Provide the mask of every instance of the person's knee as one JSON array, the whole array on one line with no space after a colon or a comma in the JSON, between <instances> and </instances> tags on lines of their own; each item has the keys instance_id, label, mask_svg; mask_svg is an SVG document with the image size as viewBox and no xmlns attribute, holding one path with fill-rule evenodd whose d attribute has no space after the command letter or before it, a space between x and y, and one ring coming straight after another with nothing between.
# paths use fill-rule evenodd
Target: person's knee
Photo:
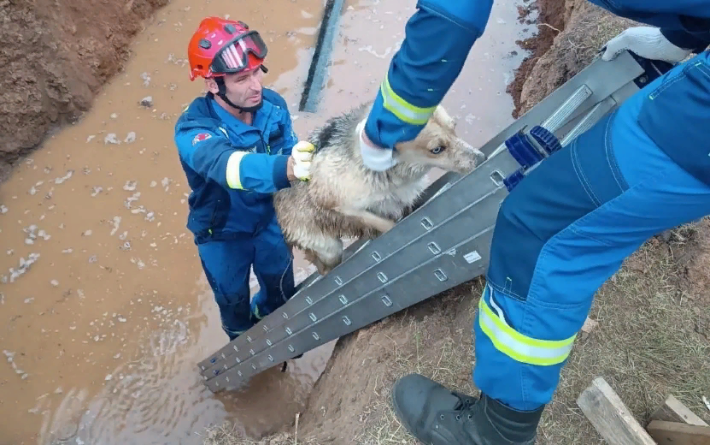
<instances>
[{"instance_id":1,"label":"person's knee","mask_svg":"<svg viewBox=\"0 0 710 445\"><path fill-rule=\"evenodd\" d=\"M493 252L497 252L501 249L505 249L510 254L515 251L524 252L532 252L541 248L537 244L544 237L540 230L543 222L541 218L541 209L532 202L533 197L521 190L513 190L520 193L511 193L503 202L499 210L495 226L492 247ZM535 246L529 246L532 242Z\"/></svg>"},{"instance_id":2,"label":"person's knee","mask_svg":"<svg viewBox=\"0 0 710 445\"><path fill-rule=\"evenodd\" d=\"M215 294L227 295L242 294L249 294L249 287L248 283L253 254L250 243L231 241L216 241L198 245L198 251L204 272L210 286Z\"/></svg>"},{"instance_id":3,"label":"person's knee","mask_svg":"<svg viewBox=\"0 0 710 445\"><path fill-rule=\"evenodd\" d=\"M530 220L528 210L521 199L519 199L517 193L511 193L502 203L497 218L496 227L500 225L505 226L507 234L510 235L523 232L524 227L525 228L529 229L524 222Z\"/></svg>"},{"instance_id":4,"label":"person's knee","mask_svg":"<svg viewBox=\"0 0 710 445\"><path fill-rule=\"evenodd\" d=\"M525 299L528 293L531 280L542 249L552 230L550 226L551 222L548 218L541 204L537 203L535 193L528 187L518 187L505 199L500 208L495 225L490 253L490 262L486 277L492 286L520 299Z\"/></svg>"}]
</instances>

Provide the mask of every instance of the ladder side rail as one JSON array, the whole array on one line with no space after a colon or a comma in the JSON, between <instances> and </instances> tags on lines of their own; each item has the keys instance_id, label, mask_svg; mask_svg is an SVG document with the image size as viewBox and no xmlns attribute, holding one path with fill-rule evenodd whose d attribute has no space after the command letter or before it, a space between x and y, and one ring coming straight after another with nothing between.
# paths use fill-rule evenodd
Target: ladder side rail
<instances>
[{"instance_id":1,"label":"ladder side rail","mask_svg":"<svg viewBox=\"0 0 710 445\"><path fill-rule=\"evenodd\" d=\"M440 251L394 279L363 295L352 301L344 302L334 299L330 300L329 305L321 308L321 312L316 315L316 322L298 326L293 329L294 334L289 339L301 332L314 329L323 321L331 317L349 316L351 311L358 310L370 311L376 310L379 305L390 307L395 304L400 310L409 306L400 303L407 300L406 294L411 291L412 286L408 285L403 295L390 294L388 288L391 284L407 277L411 277L413 271L443 255L455 256L462 255L474 271L470 277L471 280L480 274L477 268L481 266L481 260L488 252L489 244L485 243L477 245L475 249L464 252L458 250L462 243L474 238L480 240L489 239L492 235L495 219L478 224L469 231L458 234L468 234L463 240L461 236L453 237L454 241L448 249ZM497 208L508 193L502 189L486 202L488 208ZM456 219L461 225L470 224L470 220L476 220L475 216L470 209L467 213ZM438 269L427 279L431 280L436 279L443 282L447 280L447 271ZM292 356L279 356L278 358L284 360L296 355L308 351L295 347ZM366 301L372 294L377 294L376 305L371 305ZM267 364L259 357L264 357L264 353L254 357L260 362L256 366L263 366ZM346 326L351 326L351 323L344 322Z\"/></svg>"},{"instance_id":2,"label":"ladder side rail","mask_svg":"<svg viewBox=\"0 0 710 445\"><path fill-rule=\"evenodd\" d=\"M526 127L530 127L541 124L540 115L551 116L561 104L579 88L583 85L587 85L593 92L592 96L583 103L575 113L571 114L568 120L574 119L587 112L590 108L628 83L645 74L644 68L629 52L624 52L612 61L604 61L599 58L596 59L557 89L544 98L505 129L492 138L480 149L485 155L489 156L499 151L503 147L506 140Z\"/></svg>"},{"instance_id":3,"label":"ladder side rail","mask_svg":"<svg viewBox=\"0 0 710 445\"><path fill-rule=\"evenodd\" d=\"M545 122L541 122L541 116L547 115L549 119L574 92L584 85L589 86L592 91L591 96L577 106L576 110L560 123L555 123L558 128L563 128L565 123L578 119L615 91L632 82L644 73L644 68L628 53L622 53L618 58L607 62L597 59L552 93L546 97L479 148L488 158L505 149L504 142L512 136L527 127L538 125L544 126ZM424 192L415 206L415 210L423 205L430 199L455 182L462 179L465 175L449 172L443 175L431 184ZM591 81L599 77L600 73L605 73L603 81L597 82ZM548 127L548 130L556 131Z\"/></svg>"}]
</instances>

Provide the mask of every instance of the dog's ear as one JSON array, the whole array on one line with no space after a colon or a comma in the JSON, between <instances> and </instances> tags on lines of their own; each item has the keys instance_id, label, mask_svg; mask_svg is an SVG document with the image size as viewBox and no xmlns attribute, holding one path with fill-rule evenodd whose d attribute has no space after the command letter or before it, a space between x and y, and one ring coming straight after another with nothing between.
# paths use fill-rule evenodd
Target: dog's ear
<instances>
[{"instance_id":1,"label":"dog's ear","mask_svg":"<svg viewBox=\"0 0 710 445\"><path fill-rule=\"evenodd\" d=\"M446 128L451 131L454 131L456 126L456 121L449 115L447 111L442 105L438 105L433 113L432 118L435 119L438 124Z\"/></svg>"}]
</instances>

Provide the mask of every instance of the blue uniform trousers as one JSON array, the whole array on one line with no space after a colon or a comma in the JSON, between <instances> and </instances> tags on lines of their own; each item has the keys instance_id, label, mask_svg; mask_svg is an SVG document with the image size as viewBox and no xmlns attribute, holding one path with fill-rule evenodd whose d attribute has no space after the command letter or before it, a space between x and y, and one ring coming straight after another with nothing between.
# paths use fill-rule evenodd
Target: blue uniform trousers
<instances>
[{"instance_id":1,"label":"blue uniform trousers","mask_svg":"<svg viewBox=\"0 0 710 445\"><path fill-rule=\"evenodd\" d=\"M585 321L598 288L619 269L623 261L651 237L663 231L710 214L710 187L685 171L660 149L640 126L639 117L644 103L658 118L671 100L679 108L703 91L696 82L705 75L710 80L710 67L706 53L687 63L697 63L696 75L679 75L682 65L653 82L584 134L545 161L514 189L501 206L494 233L486 287L474 321L476 366L473 373L474 383L485 393L517 410L532 410L550 401L575 336ZM653 91L655 100L645 100Z\"/></svg>"},{"instance_id":2,"label":"blue uniform trousers","mask_svg":"<svg viewBox=\"0 0 710 445\"><path fill-rule=\"evenodd\" d=\"M268 225L253 235L245 234L226 240L215 241L199 244L198 249L204 270L220 311L223 329L232 340L249 329L260 319L277 309L293 296L295 290L291 251L286 244L279 226L274 218ZM252 265L260 287L258 292L250 302L249 276Z\"/></svg>"}]
</instances>

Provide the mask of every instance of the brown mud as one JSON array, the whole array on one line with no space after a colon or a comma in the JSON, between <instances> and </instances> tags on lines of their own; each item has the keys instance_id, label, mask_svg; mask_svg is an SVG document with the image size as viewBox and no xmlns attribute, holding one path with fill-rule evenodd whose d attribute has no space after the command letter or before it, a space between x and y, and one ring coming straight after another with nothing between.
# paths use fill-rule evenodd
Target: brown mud
<instances>
[{"instance_id":1,"label":"brown mud","mask_svg":"<svg viewBox=\"0 0 710 445\"><path fill-rule=\"evenodd\" d=\"M9 56L2 113L3 159L14 164L0 188L0 343L4 359L0 368L0 444L201 444L207 426L229 422L239 435L257 438L290 428L297 413L304 412L308 394L326 366L334 341L304 355L281 374L277 367L257 376L243 390L213 395L202 385L195 364L227 342L191 237L185 227L188 189L173 143L173 123L185 105L204 91L202 82L189 82L184 50L190 35L205 15L231 16L259 29L270 47L265 83L285 96L300 137L329 117L373 98L391 57L403 38L405 22L415 9L409 0L347 0L319 112L312 116L297 110L324 2L317 0L269 0L244 8L241 2L174 0L162 2L132 1L115 3L2 2L3 44ZM480 40L444 103L458 121L459 134L479 146L511 122L513 102L504 92L524 54L510 37L527 38L517 20L517 2L504 0L497 2L486 36ZM297 251L295 261L297 282L313 271Z\"/></svg>"},{"instance_id":2,"label":"brown mud","mask_svg":"<svg viewBox=\"0 0 710 445\"><path fill-rule=\"evenodd\" d=\"M710 414L702 400L710 387L710 300L706 286L710 279L710 221L706 220L674 229L668 243L653 237L626 261L621 270L598 290L590 316L593 328L581 332L553 401L543 415L538 442L543 445L596 445L605 443L576 405L577 396L598 376L606 378L635 416L645 426L651 413L672 393L705 421L710 421ZM474 356L472 323L484 280L480 277L340 339L326 368L316 384L297 422L280 434L262 440L259 445L311 444L418 444L406 431L391 410L391 387L403 375L416 371L465 393L476 394L471 377ZM540 0L536 6L526 5L520 10L523 25L539 7L538 36L520 41L533 53L516 73L516 80L506 89L514 98L515 114L520 116L591 62L606 41L634 23L613 16L583 0ZM243 445L256 443L233 434L227 426L213 430L207 445Z\"/></svg>"}]
</instances>

